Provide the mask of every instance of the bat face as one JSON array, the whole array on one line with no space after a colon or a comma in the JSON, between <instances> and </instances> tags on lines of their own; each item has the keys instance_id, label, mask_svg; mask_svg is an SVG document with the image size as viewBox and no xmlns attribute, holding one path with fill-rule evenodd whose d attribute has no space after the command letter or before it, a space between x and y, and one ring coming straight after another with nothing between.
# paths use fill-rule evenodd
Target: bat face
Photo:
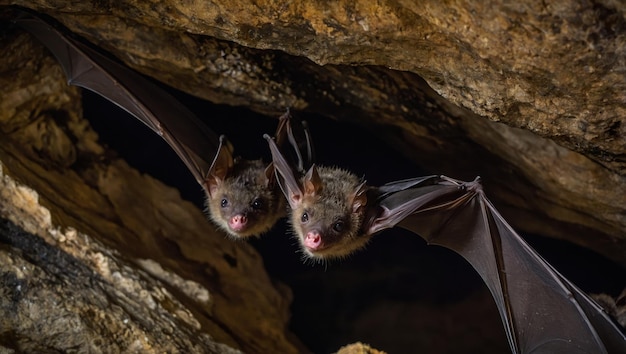
<instances>
[{"instance_id":1,"label":"bat face","mask_svg":"<svg viewBox=\"0 0 626 354\"><path fill-rule=\"evenodd\" d=\"M273 184L269 183L266 174L266 165L260 160L249 161L245 160L235 161L235 163L225 178L216 180L211 186L211 192L207 194L207 205L210 219L218 226L234 238L257 236L269 231L273 226L285 213L285 203L281 193Z\"/></svg>"},{"instance_id":2,"label":"bat face","mask_svg":"<svg viewBox=\"0 0 626 354\"><path fill-rule=\"evenodd\" d=\"M302 249L306 256L319 259L343 257L361 248L366 244L370 237L361 235L361 227L364 211L364 195L359 195L363 185L362 180L347 171L336 168L318 167L312 169L304 178L302 182L304 189L301 197L296 197L297 202L292 203L291 223Z\"/></svg>"}]
</instances>

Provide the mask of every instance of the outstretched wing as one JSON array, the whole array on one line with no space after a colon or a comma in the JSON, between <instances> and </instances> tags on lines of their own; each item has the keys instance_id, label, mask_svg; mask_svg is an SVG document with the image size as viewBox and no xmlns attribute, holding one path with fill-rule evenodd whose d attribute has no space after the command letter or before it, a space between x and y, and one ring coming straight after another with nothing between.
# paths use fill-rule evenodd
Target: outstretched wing
<instances>
[{"instance_id":1,"label":"outstretched wing","mask_svg":"<svg viewBox=\"0 0 626 354\"><path fill-rule=\"evenodd\" d=\"M52 52L62 67L68 79L68 83L93 91L120 107L141 121L165 140L178 155L202 186L205 178L218 151L219 141L218 136L199 120L196 116L177 100L155 84L134 71L112 60L81 42L76 40L51 24L30 13L24 12L14 22L35 36Z\"/></svg>"},{"instance_id":2,"label":"outstretched wing","mask_svg":"<svg viewBox=\"0 0 626 354\"><path fill-rule=\"evenodd\" d=\"M378 202L383 210L381 222L385 227L396 225L417 233L429 243L444 246L460 254L475 268L489 288L496 303L513 353L626 353L626 338L596 303L552 267L525 242L504 219L484 195L479 179L472 182L461 182L443 176L417 180L412 188L382 195Z\"/></svg>"}]
</instances>

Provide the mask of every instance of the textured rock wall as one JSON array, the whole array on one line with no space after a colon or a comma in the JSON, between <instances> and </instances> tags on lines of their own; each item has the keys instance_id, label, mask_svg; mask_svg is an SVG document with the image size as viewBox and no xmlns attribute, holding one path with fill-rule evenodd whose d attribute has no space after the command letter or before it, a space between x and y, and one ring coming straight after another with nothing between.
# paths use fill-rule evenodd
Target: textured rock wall
<instances>
[{"instance_id":1,"label":"textured rock wall","mask_svg":"<svg viewBox=\"0 0 626 354\"><path fill-rule=\"evenodd\" d=\"M38 195L27 187L16 183L3 173L0 165L1 208L0 215L0 241L3 246L0 252L0 308L2 315L0 322L0 347L5 352L139 352L143 353L186 352L241 353L201 332L198 317L171 293L178 291L183 292L187 300L209 312L213 311L213 298L208 290L196 282L184 280L162 269L153 261L143 260L144 271L134 265L128 265L117 252L105 247L98 241L73 229L60 229L52 225L49 211L38 204Z\"/></svg>"}]
</instances>

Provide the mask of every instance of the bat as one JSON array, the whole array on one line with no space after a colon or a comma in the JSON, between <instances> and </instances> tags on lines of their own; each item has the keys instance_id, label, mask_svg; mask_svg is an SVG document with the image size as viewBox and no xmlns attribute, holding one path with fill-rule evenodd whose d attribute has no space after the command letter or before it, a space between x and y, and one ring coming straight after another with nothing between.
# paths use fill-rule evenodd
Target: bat
<instances>
[{"instance_id":1,"label":"bat","mask_svg":"<svg viewBox=\"0 0 626 354\"><path fill-rule=\"evenodd\" d=\"M182 104L161 88L134 71L102 54L81 41L74 38L65 30L60 29L32 13L18 10L19 16L14 22L40 40L57 59L71 84L93 91L128 112L164 139L175 152L206 192L206 202L209 218L221 229L234 238L265 234L286 212L284 198L276 184L272 164L268 165L261 160L247 160L233 157L233 147L223 135L219 137ZM292 143L298 158L312 158L312 148L308 147L308 134L304 125L293 123L285 124L292 118L288 110L280 119L276 134L278 145L287 140ZM303 170L309 163L303 160L294 162Z\"/></svg>"},{"instance_id":2,"label":"bat","mask_svg":"<svg viewBox=\"0 0 626 354\"><path fill-rule=\"evenodd\" d=\"M461 255L474 267L488 287L497 305L512 353L626 353L626 337L595 302L551 266L524 241L505 220L486 197L479 177L469 183L442 176L428 176L392 182L379 187L367 186L362 179L343 169L313 165L298 179L276 144L268 135L264 135L269 145L278 179L291 210L290 223L305 255L314 259L343 257L363 247L372 236L383 230L398 226L416 233L429 243L444 246Z\"/></svg>"}]
</instances>

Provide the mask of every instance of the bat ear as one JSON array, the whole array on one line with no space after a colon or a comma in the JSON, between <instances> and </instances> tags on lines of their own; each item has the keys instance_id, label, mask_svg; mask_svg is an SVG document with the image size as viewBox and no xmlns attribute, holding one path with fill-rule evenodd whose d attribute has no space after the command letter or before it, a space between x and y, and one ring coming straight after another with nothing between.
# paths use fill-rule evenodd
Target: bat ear
<instances>
[{"instance_id":1,"label":"bat ear","mask_svg":"<svg viewBox=\"0 0 626 354\"><path fill-rule=\"evenodd\" d=\"M276 181L276 173L275 166L273 162L270 162L266 169L264 171L265 181L265 185L273 187L275 185Z\"/></svg>"},{"instance_id":2,"label":"bat ear","mask_svg":"<svg viewBox=\"0 0 626 354\"><path fill-rule=\"evenodd\" d=\"M219 186L226 177L228 173L234 166L234 160L232 154L232 147L223 134L220 138L220 144L213 162L205 178L205 183L211 196L214 196Z\"/></svg>"},{"instance_id":3,"label":"bat ear","mask_svg":"<svg viewBox=\"0 0 626 354\"><path fill-rule=\"evenodd\" d=\"M206 178L205 183L208 192L211 197L215 196L223 180L218 177L214 175L211 175Z\"/></svg>"},{"instance_id":4,"label":"bat ear","mask_svg":"<svg viewBox=\"0 0 626 354\"><path fill-rule=\"evenodd\" d=\"M306 174L304 178L304 193L307 195L314 195L318 193L322 188L322 182L320 178L315 165L312 165Z\"/></svg>"},{"instance_id":5,"label":"bat ear","mask_svg":"<svg viewBox=\"0 0 626 354\"><path fill-rule=\"evenodd\" d=\"M352 209L353 213L358 213L361 208L366 206L367 202L366 190L367 190L366 182L365 181L359 185L351 196L352 204Z\"/></svg>"},{"instance_id":6,"label":"bat ear","mask_svg":"<svg viewBox=\"0 0 626 354\"><path fill-rule=\"evenodd\" d=\"M291 167L279 150L274 140L268 135L264 133L264 137L268 143L272 156L273 164L273 168L277 176L278 183L290 206L293 209L297 207L301 201L303 193L299 182L294 175Z\"/></svg>"}]
</instances>

